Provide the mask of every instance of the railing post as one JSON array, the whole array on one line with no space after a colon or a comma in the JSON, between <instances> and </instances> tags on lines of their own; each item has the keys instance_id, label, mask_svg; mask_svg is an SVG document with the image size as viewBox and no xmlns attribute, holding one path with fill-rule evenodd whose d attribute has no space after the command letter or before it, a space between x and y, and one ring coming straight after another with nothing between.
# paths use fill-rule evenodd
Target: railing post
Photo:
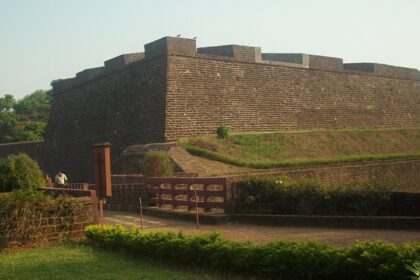
<instances>
[{"instance_id":1,"label":"railing post","mask_svg":"<svg viewBox=\"0 0 420 280\"><path fill-rule=\"evenodd\" d=\"M198 206L198 202L197 191L196 188L194 192L195 194L195 206L196 222L196 229L199 229L199 221Z\"/></svg>"},{"instance_id":2,"label":"railing post","mask_svg":"<svg viewBox=\"0 0 420 280\"><path fill-rule=\"evenodd\" d=\"M172 183L168 183L170 184L171 196L171 200L172 210L176 209L175 208L175 196L174 187L176 185Z\"/></svg>"},{"instance_id":3,"label":"railing post","mask_svg":"<svg viewBox=\"0 0 420 280\"><path fill-rule=\"evenodd\" d=\"M225 205L224 213L231 213L232 211L232 190L230 178L226 177L224 181L225 181L224 183L225 201L224 205Z\"/></svg>"},{"instance_id":4,"label":"railing post","mask_svg":"<svg viewBox=\"0 0 420 280\"><path fill-rule=\"evenodd\" d=\"M161 208L161 185L162 184L158 183L158 208Z\"/></svg>"},{"instance_id":5,"label":"railing post","mask_svg":"<svg viewBox=\"0 0 420 280\"><path fill-rule=\"evenodd\" d=\"M203 186L203 204L204 212L209 212L210 208L208 205L207 189L208 185L204 183Z\"/></svg>"},{"instance_id":6,"label":"railing post","mask_svg":"<svg viewBox=\"0 0 420 280\"><path fill-rule=\"evenodd\" d=\"M191 209L191 184L188 184L187 187L188 193L187 191L188 200L187 198L188 203L187 210L188 208L188 213Z\"/></svg>"}]
</instances>

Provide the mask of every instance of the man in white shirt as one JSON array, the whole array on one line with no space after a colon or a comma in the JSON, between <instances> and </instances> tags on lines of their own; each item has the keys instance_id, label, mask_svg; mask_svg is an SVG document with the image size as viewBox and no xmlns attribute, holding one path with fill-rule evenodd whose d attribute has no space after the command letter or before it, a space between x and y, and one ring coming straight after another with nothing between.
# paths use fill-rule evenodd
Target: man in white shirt
<instances>
[{"instance_id":1,"label":"man in white shirt","mask_svg":"<svg viewBox=\"0 0 420 280\"><path fill-rule=\"evenodd\" d=\"M58 188L63 188L67 183L67 178L65 174L61 171L59 171L59 172L55 177L55 181L57 189Z\"/></svg>"}]
</instances>

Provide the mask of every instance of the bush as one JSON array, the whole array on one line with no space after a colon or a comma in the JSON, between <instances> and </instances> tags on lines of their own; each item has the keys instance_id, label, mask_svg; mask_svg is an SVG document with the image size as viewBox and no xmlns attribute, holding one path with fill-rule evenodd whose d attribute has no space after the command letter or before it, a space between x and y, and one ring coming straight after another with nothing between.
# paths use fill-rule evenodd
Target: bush
<instances>
[{"instance_id":1,"label":"bush","mask_svg":"<svg viewBox=\"0 0 420 280\"><path fill-rule=\"evenodd\" d=\"M255 207L259 204L270 204L274 213L281 214L328 215L374 215L385 208L390 198L390 193L386 191L386 186L371 183L358 185L356 184L350 184L332 187L327 187L316 181L304 180L303 181L291 182L282 178L253 177L233 183L234 192L235 194L234 198L237 206L237 210L245 210L238 207L243 207L249 197L255 198ZM253 205L245 206L245 208L252 210Z\"/></svg>"},{"instance_id":2,"label":"bush","mask_svg":"<svg viewBox=\"0 0 420 280\"><path fill-rule=\"evenodd\" d=\"M95 226L86 227L85 232L88 242L101 246L118 249L127 249L136 254L169 259L185 265L196 265L218 270L238 272L246 275L250 278L254 275L272 279L380 279L384 280L388 279L399 280L406 279L411 274L406 268L406 264L411 264L420 259L420 242L408 243L398 246L383 242L371 242L357 243L347 248L339 248L314 242L278 241L263 245L258 245L247 242L236 242L223 239L220 235L215 233L204 235L185 235L181 233L165 232L146 232L135 229L127 230L120 226Z\"/></svg>"},{"instance_id":3,"label":"bush","mask_svg":"<svg viewBox=\"0 0 420 280\"><path fill-rule=\"evenodd\" d=\"M230 128L223 124L219 126L218 126L216 130L217 136L220 138L227 138L229 136L230 132Z\"/></svg>"},{"instance_id":4,"label":"bush","mask_svg":"<svg viewBox=\"0 0 420 280\"><path fill-rule=\"evenodd\" d=\"M44 186L44 181L43 174L38 165L36 161L33 160L25 154L19 154L17 155L12 155L0 161L0 192L8 192L14 189L34 189L39 188Z\"/></svg>"},{"instance_id":5,"label":"bush","mask_svg":"<svg viewBox=\"0 0 420 280\"><path fill-rule=\"evenodd\" d=\"M407 265L406 268L411 272L415 275L409 278L412 280L419 280L420 278L420 262L416 262L411 265Z\"/></svg>"},{"instance_id":6,"label":"bush","mask_svg":"<svg viewBox=\"0 0 420 280\"><path fill-rule=\"evenodd\" d=\"M157 151L150 151L146 153L143 164L143 172L144 176L149 177L169 176L173 175L174 169L174 165L168 154L169 153Z\"/></svg>"}]
</instances>

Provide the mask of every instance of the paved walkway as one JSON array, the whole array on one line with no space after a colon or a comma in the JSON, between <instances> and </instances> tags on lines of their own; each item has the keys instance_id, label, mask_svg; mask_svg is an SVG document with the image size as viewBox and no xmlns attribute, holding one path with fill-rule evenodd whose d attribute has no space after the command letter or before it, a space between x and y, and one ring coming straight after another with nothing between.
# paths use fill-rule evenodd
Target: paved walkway
<instances>
[{"instance_id":1,"label":"paved walkway","mask_svg":"<svg viewBox=\"0 0 420 280\"><path fill-rule=\"evenodd\" d=\"M193 234L198 233L219 232L225 237L232 240L241 241L250 241L260 243L266 243L271 241L280 239L285 240L294 240L298 241L309 240L332 244L340 246L345 246L353 243L358 240L381 240L396 243L400 243L410 241L420 241L420 231L394 230L371 230L349 229L320 228L298 227L262 226L245 224L231 223L220 225L201 225L197 231L195 222L189 222L158 218L150 216L144 216L144 230L149 231L157 230L180 231ZM140 227L139 216L129 212L109 211L105 211L105 223L110 224L119 224L130 227L134 224Z\"/></svg>"}]
</instances>

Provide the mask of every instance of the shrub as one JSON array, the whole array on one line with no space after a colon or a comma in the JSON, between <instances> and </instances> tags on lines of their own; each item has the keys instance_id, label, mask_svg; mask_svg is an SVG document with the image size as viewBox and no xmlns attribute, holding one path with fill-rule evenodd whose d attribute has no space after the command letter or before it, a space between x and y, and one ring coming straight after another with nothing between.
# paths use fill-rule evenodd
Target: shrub
<instances>
[{"instance_id":1,"label":"shrub","mask_svg":"<svg viewBox=\"0 0 420 280\"><path fill-rule=\"evenodd\" d=\"M44 181L43 174L38 165L36 161L33 160L25 154L20 154L16 155L12 155L0 161L0 192L8 192L14 189L35 189L44 186Z\"/></svg>"},{"instance_id":2,"label":"shrub","mask_svg":"<svg viewBox=\"0 0 420 280\"><path fill-rule=\"evenodd\" d=\"M409 278L412 280L419 280L420 278L420 262L416 262L411 265L407 265L406 268L411 272L415 275Z\"/></svg>"},{"instance_id":3,"label":"shrub","mask_svg":"<svg viewBox=\"0 0 420 280\"><path fill-rule=\"evenodd\" d=\"M357 243L347 248L339 248L314 242L278 241L263 245L259 245L246 242L236 242L223 239L219 234L215 233L203 235L185 235L181 233L165 232L148 232L140 231L135 228L127 230L120 226L95 226L85 227L85 232L88 242L101 246L118 249L127 249L136 254L168 259L186 265L196 265L224 271L232 271L245 274L250 278L254 275L269 279L373 279L392 280L406 279L410 272L406 268L406 264L411 264L420 259L420 242L408 243L398 246L383 242L371 242Z\"/></svg>"},{"instance_id":4,"label":"shrub","mask_svg":"<svg viewBox=\"0 0 420 280\"><path fill-rule=\"evenodd\" d=\"M217 136L220 138L227 138L229 136L230 132L230 128L223 124L221 125L219 125L216 130Z\"/></svg>"},{"instance_id":5,"label":"shrub","mask_svg":"<svg viewBox=\"0 0 420 280\"><path fill-rule=\"evenodd\" d=\"M292 182L282 178L253 177L233 183L235 201L237 206L237 210L245 204L247 198L251 196L255 198L255 207L259 204L268 204L272 205L272 209L275 213L282 214L347 215L375 215L385 207L390 199L390 193L386 191L386 187L378 184L350 184L332 187L327 187L316 181L306 180ZM252 211L252 206L245 206Z\"/></svg>"},{"instance_id":6,"label":"shrub","mask_svg":"<svg viewBox=\"0 0 420 280\"><path fill-rule=\"evenodd\" d=\"M173 175L174 169L174 165L168 154L169 153L158 151L150 151L146 153L143 164L143 174L147 177L169 176Z\"/></svg>"}]
</instances>

